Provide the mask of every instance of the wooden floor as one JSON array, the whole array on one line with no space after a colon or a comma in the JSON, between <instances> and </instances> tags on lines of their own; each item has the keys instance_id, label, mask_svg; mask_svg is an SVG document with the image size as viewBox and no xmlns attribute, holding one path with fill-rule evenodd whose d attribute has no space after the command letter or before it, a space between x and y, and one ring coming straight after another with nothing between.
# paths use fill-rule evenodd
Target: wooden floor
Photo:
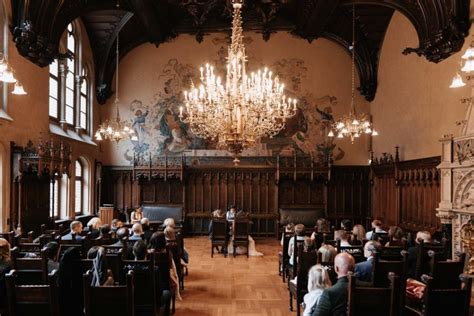
<instances>
[{"instance_id":1,"label":"wooden floor","mask_svg":"<svg viewBox=\"0 0 474 316\"><path fill-rule=\"evenodd\" d=\"M183 301L176 301L176 315L202 315L225 316L237 315L241 316L288 315L296 314L288 311L288 292L286 286L278 275L278 259L277 254L280 249L279 241L273 238L256 240L257 250L263 253L264 257L253 257L247 258L244 254L233 258L225 258L220 254L216 254L211 259L210 252L210 240L205 237L194 237L185 239L185 245L190 255L189 275L185 278L185 289L182 293Z\"/></svg>"}]
</instances>

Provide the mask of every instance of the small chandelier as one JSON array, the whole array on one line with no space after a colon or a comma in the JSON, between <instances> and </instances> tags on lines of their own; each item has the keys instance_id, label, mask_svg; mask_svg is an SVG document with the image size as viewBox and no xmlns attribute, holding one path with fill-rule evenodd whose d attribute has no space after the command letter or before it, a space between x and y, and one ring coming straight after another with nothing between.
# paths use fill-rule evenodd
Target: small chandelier
<instances>
[{"instance_id":1,"label":"small chandelier","mask_svg":"<svg viewBox=\"0 0 474 316\"><path fill-rule=\"evenodd\" d=\"M120 117L119 108L119 35L117 32L116 47L116 88L115 99L116 115L115 119L111 120L107 120L99 125L98 129L95 134L95 138L97 141L108 140L113 140L117 143L124 139L126 136L130 137L132 141L139 140L134 130L131 126L127 121L122 121Z\"/></svg>"},{"instance_id":2,"label":"small chandelier","mask_svg":"<svg viewBox=\"0 0 474 316\"><path fill-rule=\"evenodd\" d=\"M461 58L464 60L464 65L462 60L460 63L461 67L460 71L463 73L468 74L474 72L474 42L470 42L472 43L470 45ZM460 72L458 71L455 76L454 76L451 84L448 88L458 88L466 86L466 85ZM468 75L468 80L470 79Z\"/></svg>"},{"instance_id":3,"label":"small chandelier","mask_svg":"<svg viewBox=\"0 0 474 316\"><path fill-rule=\"evenodd\" d=\"M352 52L352 90L350 111L348 115L343 115L341 118L334 122L328 134L329 137L335 137L340 138L349 137L353 145L355 139L360 137L363 134L368 134L373 136L377 136L378 132L374 130L369 117L365 113L359 114L357 113L355 105L355 4L353 1L352 20L352 46L349 48Z\"/></svg>"},{"instance_id":4,"label":"small chandelier","mask_svg":"<svg viewBox=\"0 0 474 316\"><path fill-rule=\"evenodd\" d=\"M234 164L239 162L238 157L243 150L252 146L263 137L273 137L284 128L286 119L296 114L296 99L287 98L284 94L284 84L266 68L255 72L247 73L246 68L247 58L243 41L243 33L241 11L243 0L232 0L233 15L231 43L228 50L225 81L215 74L214 67L208 64L200 68L200 85L196 86L192 83L189 91L184 91L185 110L180 106L180 119L189 125L191 130L196 136L207 139L216 140L218 148L225 149L234 154Z\"/></svg>"},{"instance_id":5,"label":"small chandelier","mask_svg":"<svg viewBox=\"0 0 474 316\"><path fill-rule=\"evenodd\" d=\"M0 53L0 81L1 81L5 83L14 83L14 90L10 93L17 95L25 95L27 94L23 87L23 86L15 77L13 73L13 69L10 66L4 54Z\"/></svg>"}]
</instances>

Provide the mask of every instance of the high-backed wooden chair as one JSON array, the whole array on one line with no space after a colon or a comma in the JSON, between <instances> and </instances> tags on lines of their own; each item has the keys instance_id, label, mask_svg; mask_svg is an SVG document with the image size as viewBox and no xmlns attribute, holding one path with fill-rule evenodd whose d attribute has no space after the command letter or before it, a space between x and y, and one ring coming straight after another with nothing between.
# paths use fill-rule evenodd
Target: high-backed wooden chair
<instances>
[{"instance_id":1,"label":"high-backed wooden chair","mask_svg":"<svg viewBox=\"0 0 474 316\"><path fill-rule=\"evenodd\" d=\"M47 258L43 250L38 257L31 258L29 257L25 258L21 257L21 255L18 250L18 247L14 247L11 252L12 261L13 267L16 271L15 280L16 284L27 284L31 285L33 284L38 285L42 284L44 285L48 284L48 279Z\"/></svg>"},{"instance_id":2,"label":"high-backed wooden chair","mask_svg":"<svg viewBox=\"0 0 474 316\"><path fill-rule=\"evenodd\" d=\"M228 244L228 223L226 218L216 217L211 218L212 222L211 243L211 258L214 254L214 248L220 246L223 250L224 256L227 256L227 249L225 249Z\"/></svg>"},{"instance_id":3,"label":"high-backed wooden chair","mask_svg":"<svg viewBox=\"0 0 474 316\"><path fill-rule=\"evenodd\" d=\"M183 267L181 262L182 254L177 241L173 241L175 242L169 242L167 247L172 256L173 260L175 264L178 276L180 289L183 290L184 288L184 282L183 280L184 276L184 272Z\"/></svg>"},{"instance_id":4,"label":"high-backed wooden chair","mask_svg":"<svg viewBox=\"0 0 474 316\"><path fill-rule=\"evenodd\" d=\"M247 251L247 257L249 257L249 231L250 227L249 222L249 218L247 217L243 217L241 218L237 217L234 219L233 226L233 255L235 258L236 254L236 249L239 245L240 246L246 247Z\"/></svg>"},{"instance_id":5,"label":"high-backed wooden chair","mask_svg":"<svg viewBox=\"0 0 474 316\"><path fill-rule=\"evenodd\" d=\"M58 296L57 291L56 280L57 280L55 271L49 275L47 284L43 285L17 285L17 274L15 270L11 270L6 276L6 280L8 301L9 316L24 316L28 315L43 316L59 316L59 307L57 299Z\"/></svg>"},{"instance_id":6,"label":"high-backed wooden chair","mask_svg":"<svg viewBox=\"0 0 474 316\"><path fill-rule=\"evenodd\" d=\"M112 272L114 278L118 278L120 274L120 261L123 260L127 260L128 244L127 239L125 239L123 243L123 246L102 246L105 248L106 254L106 258L108 267Z\"/></svg>"},{"instance_id":7,"label":"high-backed wooden chair","mask_svg":"<svg viewBox=\"0 0 474 316\"><path fill-rule=\"evenodd\" d=\"M375 230L372 235L372 240L377 241L382 245L385 245L389 240L389 238L388 233L384 232L386 233L375 232Z\"/></svg>"},{"instance_id":8,"label":"high-backed wooden chair","mask_svg":"<svg viewBox=\"0 0 474 316\"><path fill-rule=\"evenodd\" d=\"M283 243L281 252L279 252L279 265L278 270L279 268L279 273L282 277L282 282L285 282L285 280L288 268L289 260L288 252L289 242L293 235L292 233L287 233L283 235Z\"/></svg>"},{"instance_id":9,"label":"high-backed wooden chair","mask_svg":"<svg viewBox=\"0 0 474 316\"><path fill-rule=\"evenodd\" d=\"M289 308L291 312L293 309L293 297L296 301L297 316L301 315L300 314L300 306L303 301L303 296L307 293L308 279L308 275L309 269L317 263L317 255L316 251L306 252L303 249L303 245L298 246L298 256L296 280L296 284L290 280L289 287Z\"/></svg>"},{"instance_id":10,"label":"high-backed wooden chair","mask_svg":"<svg viewBox=\"0 0 474 316\"><path fill-rule=\"evenodd\" d=\"M454 261L440 261L436 260L436 255L432 251L428 251L428 255L430 258L429 264L430 268L430 272L429 275L433 278L431 281L431 285L433 289L454 288L461 288L462 282L458 275L463 274L464 270L466 255L465 253L461 253L458 260Z\"/></svg>"},{"instance_id":11,"label":"high-backed wooden chair","mask_svg":"<svg viewBox=\"0 0 474 316\"><path fill-rule=\"evenodd\" d=\"M58 256L58 260L60 260L62 257L65 251L70 248L77 248L79 251L82 258L85 258L86 254L84 250L84 248L82 244L77 244L61 243L59 246Z\"/></svg>"},{"instance_id":12,"label":"high-backed wooden chair","mask_svg":"<svg viewBox=\"0 0 474 316\"><path fill-rule=\"evenodd\" d=\"M469 315L469 309L471 297L471 293L472 279L465 275L461 275L462 286L459 288L436 289L433 287L434 279L426 275L423 275L422 280L426 285L423 296L421 309L417 309L410 306L405 306L406 310L404 315L433 316L443 315L456 316L462 316Z\"/></svg>"},{"instance_id":13,"label":"high-backed wooden chair","mask_svg":"<svg viewBox=\"0 0 474 316\"><path fill-rule=\"evenodd\" d=\"M390 261L400 261L402 260L402 256L401 252L407 249L404 248L406 247L398 246L384 246L380 251L380 252L379 256L381 260Z\"/></svg>"},{"instance_id":14,"label":"high-backed wooden chair","mask_svg":"<svg viewBox=\"0 0 474 316\"><path fill-rule=\"evenodd\" d=\"M430 263L432 256L438 261L447 261L447 253L448 249L445 241L441 243L424 243L422 240L417 246L416 269L416 279L420 279L423 274L430 274Z\"/></svg>"},{"instance_id":15,"label":"high-backed wooden chair","mask_svg":"<svg viewBox=\"0 0 474 316\"><path fill-rule=\"evenodd\" d=\"M388 288L368 287L356 287L356 278L353 273L349 273L348 298L348 303L347 316L357 316L361 315L368 316L378 316L382 315L391 316L399 316L401 307L399 300L400 286L399 277L393 273L389 274L390 284Z\"/></svg>"},{"instance_id":16,"label":"high-backed wooden chair","mask_svg":"<svg viewBox=\"0 0 474 316\"><path fill-rule=\"evenodd\" d=\"M400 278L400 282L402 287L406 286L406 281L408 270L408 254L405 250L400 254L402 259L403 260L397 261L393 261L383 260L380 258L380 254L376 254L373 265L373 276L372 280L375 287L389 287L390 283L388 276L391 272L396 274Z\"/></svg>"},{"instance_id":17,"label":"high-backed wooden chair","mask_svg":"<svg viewBox=\"0 0 474 316\"><path fill-rule=\"evenodd\" d=\"M93 287L91 285L92 274L89 270L84 276L83 280L85 316L102 316L106 315L123 316L135 316L134 305L134 288L133 271L129 271L126 277L126 285Z\"/></svg>"},{"instance_id":18,"label":"high-backed wooden chair","mask_svg":"<svg viewBox=\"0 0 474 316\"><path fill-rule=\"evenodd\" d=\"M159 307L157 303L155 269L154 256L150 256L150 260L121 260L120 265L120 274L119 281L122 285L126 284L126 278L129 271L133 271L134 279L134 303L135 313L138 315L158 315L159 311Z\"/></svg>"},{"instance_id":19,"label":"high-backed wooden chair","mask_svg":"<svg viewBox=\"0 0 474 316\"><path fill-rule=\"evenodd\" d=\"M159 268L160 278L163 288L161 289L166 289L171 291L171 306L172 312L174 315L175 309L176 292L172 289L171 285L170 276L170 256L168 248L165 253L159 253L153 252L153 254L155 265Z\"/></svg>"},{"instance_id":20,"label":"high-backed wooden chair","mask_svg":"<svg viewBox=\"0 0 474 316\"><path fill-rule=\"evenodd\" d=\"M26 236L24 236L20 234L14 236L14 245L16 246L22 243L33 243L34 237L34 233L33 231L29 231Z\"/></svg>"},{"instance_id":21,"label":"high-backed wooden chair","mask_svg":"<svg viewBox=\"0 0 474 316\"><path fill-rule=\"evenodd\" d=\"M11 247L14 247L14 240L15 232L13 231L9 231L11 232L0 233L0 238L2 238L8 241Z\"/></svg>"},{"instance_id":22,"label":"high-backed wooden chair","mask_svg":"<svg viewBox=\"0 0 474 316\"><path fill-rule=\"evenodd\" d=\"M292 237L293 239L293 256L294 260L293 265L288 265L287 273L287 277L288 289L290 280L295 278L297 274L297 265L299 252L298 251L299 247L304 244L304 240L300 240L298 239L296 234Z\"/></svg>"},{"instance_id":23,"label":"high-backed wooden chair","mask_svg":"<svg viewBox=\"0 0 474 316\"><path fill-rule=\"evenodd\" d=\"M355 260L356 264L357 263L367 260L364 256L364 250L362 245L358 246L341 246L340 244L340 240L338 240L337 243L337 252L340 253L348 253L352 255Z\"/></svg>"}]
</instances>

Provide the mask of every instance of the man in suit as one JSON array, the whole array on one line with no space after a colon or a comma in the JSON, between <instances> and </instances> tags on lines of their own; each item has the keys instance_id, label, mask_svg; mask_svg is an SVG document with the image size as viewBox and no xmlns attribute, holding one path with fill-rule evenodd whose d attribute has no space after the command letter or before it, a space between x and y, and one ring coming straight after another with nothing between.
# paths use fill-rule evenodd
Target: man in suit
<instances>
[{"instance_id":1,"label":"man in suit","mask_svg":"<svg viewBox=\"0 0 474 316\"><path fill-rule=\"evenodd\" d=\"M118 239L120 239L115 243L111 245L113 246L118 246L122 247L123 245L123 239L129 236L129 232L127 228L126 228L123 227L118 229L116 234Z\"/></svg>"},{"instance_id":2,"label":"man in suit","mask_svg":"<svg viewBox=\"0 0 474 316\"><path fill-rule=\"evenodd\" d=\"M338 282L330 288L324 290L319 300L319 303L313 309L312 316L346 316L347 311L348 289L348 272L354 271L355 261L351 255L347 253L340 253L335 258L334 264L335 270L338 276Z\"/></svg>"},{"instance_id":3,"label":"man in suit","mask_svg":"<svg viewBox=\"0 0 474 316\"><path fill-rule=\"evenodd\" d=\"M62 240L75 240L80 241L84 238L83 237L79 235L82 233L83 227L82 223L79 221L72 221L70 225L70 233L67 234L61 237Z\"/></svg>"},{"instance_id":4,"label":"man in suit","mask_svg":"<svg viewBox=\"0 0 474 316\"><path fill-rule=\"evenodd\" d=\"M140 223L141 223L143 231L143 235L142 238L148 243L153 233L153 231L150 227L150 223L148 218L143 218Z\"/></svg>"},{"instance_id":5,"label":"man in suit","mask_svg":"<svg viewBox=\"0 0 474 316\"><path fill-rule=\"evenodd\" d=\"M368 241L364 247L364 255L367 259L367 260L356 264L355 269L355 274L358 280L364 282L371 282L372 280L373 263L375 258L376 253L381 249L380 243L375 241Z\"/></svg>"},{"instance_id":6,"label":"man in suit","mask_svg":"<svg viewBox=\"0 0 474 316\"><path fill-rule=\"evenodd\" d=\"M432 241L430 232L426 231L419 231L416 236L415 243L417 243L413 246L408 248L408 259L407 257L408 265L408 277L411 278L416 278L416 269L418 253L418 248L421 243L421 242L426 243L431 243L431 240Z\"/></svg>"}]
</instances>

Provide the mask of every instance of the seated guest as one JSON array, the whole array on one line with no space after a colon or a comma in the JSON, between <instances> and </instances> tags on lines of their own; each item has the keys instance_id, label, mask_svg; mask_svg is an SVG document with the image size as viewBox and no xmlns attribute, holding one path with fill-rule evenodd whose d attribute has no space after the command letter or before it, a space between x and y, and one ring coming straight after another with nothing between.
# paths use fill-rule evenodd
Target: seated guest
<instances>
[{"instance_id":1,"label":"seated guest","mask_svg":"<svg viewBox=\"0 0 474 316\"><path fill-rule=\"evenodd\" d=\"M351 244L354 245L363 245L363 244L366 239L366 233L365 229L362 225L358 224L355 224L352 230L352 236Z\"/></svg>"},{"instance_id":2,"label":"seated guest","mask_svg":"<svg viewBox=\"0 0 474 316\"><path fill-rule=\"evenodd\" d=\"M376 233L387 233L385 232L387 231L383 230L382 225L383 225L381 221L377 219L375 219L374 221L373 219L371 226L372 226L372 230L368 231L366 234L366 240L372 240L374 231Z\"/></svg>"},{"instance_id":3,"label":"seated guest","mask_svg":"<svg viewBox=\"0 0 474 316\"><path fill-rule=\"evenodd\" d=\"M91 285L96 287L101 286L110 286L114 285L114 280L111 271L107 269L106 253L104 248L100 246L93 246L88 252L88 259L93 259L92 276Z\"/></svg>"},{"instance_id":4,"label":"seated guest","mask_svg":"<svg viewBox=\"0 0 474 316\"><path fill-rule=\"evenodd\" d=\"M321 253L321 262L324 263L334 263L335 256L337 255L337 251L336 248L331 245L325 244L323 244L318 250L319 253Z\"/></svg>"},{"instance_id":5,"label":"seated guest","mask_svg":"<svg viewBox=\"0 0 474 316\"><path fill-rule=\"evenodd\" d=\"M341 229L346 231L347 232L351 232L353 228L353 226L352 221L348 219L345 219L341 221Z\"/></svg>"},{"instance_id":6,"label":"seated guest","mask_svg":"<svg viewBox=\"0 0 474 316\"><path fill-rule=\"evenodd\" d=\"M330 232L330 224L327 220L323 218L319 218L316 222L316 227L315 225L314 231L311 236L311 239L316 240L317 243L320 244L322 242L323 238L321 234Z\"/></svg>"},{"instance_id":7,"label":"seated guest","mask_svg":"<svg viewBox=\"0 0 474 316\"><path fill-rule=\"evenodd\" d=\"M113 219L111 223L111 231L115 233L118 229L123 227L123 222L121 220L117 219Z\"/></svg>"},{"instance_id":8,"label":"seated guest","mask_svg":"<svg viewBox=\"0 0 474 316\"><path fill-rule=\"evenodd\" d=\"M143 217L143 213L141 207L139 207L134 211L132 212L130 218L130 222L131 224L140 223L140 222L144 216Z\"/></svg>"},{"instance_id":9,"label":"seated guest","mask_svg":"<svg viewBox=\"0 0 474 316\"><path fill-rule=\"evenodd\" d=\"M315 309L324 290L332 286L328 273L324 267L318 264L310 268L308 275L308 293L304 297L304 309L303 316L310 316L313 309Z\"/></svg>"},{"instance_id":10,"label":"seated guest","mask_svg":"<svg viewBox=\"0 0 474 316\"><path fill-rule=\"evenodd\" d=\"M347 253L339 253L335 258L335 262L334 264L338 279L336 284L329 288L324 290L314 310L311 314L313 316L345 316L347 312L348 290L348 274L350 271L354 271L355 261L351 255Z\"/></svg>"},{"instance_id":11,"label":"seated guest","mask_svg":"<svg viewBox=\"0 0 474 316\"><path fill-rule=\"evenodd\" d=\"M421 242L426 243L430 243L431 241L431 236L430 232L426 231L419 231L416 236L416 245L408 248L408 259L407 257L408 265L408 277L411 278L415 278L416 276L416 266L417 260L418 246Z\"/></svg>"},{"instance_id":12,"label":"seated guest","mask_svg":"<svg viewBox=\"0 0 474 316\"><path fill-rule=\"evenodd\" d=\"M176 224L174 218L168 218L166 219L165 219L163 223L163 227L170 227L174 229L176 226Z\"/></svg>"},{"instance_id":13,"label":"seated guest","mask_svg":"<svg viewBox=\"0 0 474 316\"><path fill-rule=\"evenodd\" d=\"M70 225L70 232L67 234L61 237L61 240L75 240L79 241L83 239L83 237L79 235L82 233L83 227L82 223L79 221L72 221Z\"/></svg>"},{"instance_id":14,"label":"seated guest","mask_svg":"<svg viewBox=\"0 0 474 316\"><path fill-rule=\"evenodd\" d=\"M305 233L305 226L302 224L298 224L296 225L295 226L295 231L296 239L302 241L304 241ZM294 264L294 250L295 252L294 238L291 238L289 242L288 250L288 254L290 258L289 260L289 264L292 265Z\"/></svg>"},{"instance_id":15,"label":"seated guest","mask_svg":"<svg viewBox=\"0 0 474 316\"><path fill-rule=\"evenodd\" d=\"M91 239L95 239L99 237L100 237L100 227L102 226L102 222L100 218L99 217L95 217L91 219L90 219L86 226L87 226L86 229L84 229L88 234L88 235Z\"/></svg>"},{"instance_id":16,"label":"seated guest","mask_svg":"<svg viewBox=\"0 0 474 316\"><path fill-rule=\"evenodd\" d=\"M237 207L233 205L232 204L226 214L226 218L228 222L232 223L234 220L237 213Z\"/></svg>"},{"instance_id":17,"label":"seated guest","mask_svg":"<svg viewBox=\"0 0 474 316\"><path fill-rule=\"evenodd\" d=\"M83 316L83 276L81 264L81 257L80 250L75 247L73 248L68 248L61 257L58 278L59 289L58 287L60 310L60 315L66 315Z\"/></svg>"},{"instance_id":18,"label":"seated guest","mask_svg":"<svg viewBox=\"0 0 474 316\"><path fill-rule=\"evenodd\" d=\"M280 241L281 246L283 246L284 240L284 236L287 234L294 234L295 226L293 223L288 223L285 227L283 234L282 232L281 243Z\"/></svg>"},{"instance_id":19,"label":"seated guest","mask_svg":"<svg viewBox=\"0 0 474 316\"><path fill-rule=\"evenodd\" d=\"M315 250L316 245L314 240L309 237L304 236L303 248L305 252L311 252Z\"/></svg>"},{"instance_id":20,"label":"seated guest","mask_svg":"<svg viewBox=\"0 0 474 316\"><path fill-rule=\"evenodd\" d=\"M151 236L153 233L153 232L150 227L150 223L148 218L143 218L140 223L142 225L143 233L142 237L147 243L151 237Z\"/></svg>"},{"instance_id":21,"label":"seated guest","mask_svg":"<svg viewBox=\"0 0 474 316\"><path fill-rule=\"evenodd\" d=\"M143 231L142 226L140 223L134 223L132 227L132 236L130 236L129 241L133 241L142 240Z\"/></svg>"},{"instance_id":22,"label":"seated guest","mask_svg":"<svg viewBox=\"0 0 474 316\"><path fill-rule=\"evenodd\" d=\"M349 238L347 232L344 230L338 230L334 232L334 238L336 241L340 240L340 243L341 247L351 247L351 245L349 242Z\"/></svg>"},{"instance_id":23,"label":"seated guest","mask_svg":"<svg viewBox=\"0 0 474 316\"><path fill-rule=\"evenodd\" d=\"M100 237L102 241L108 241L112 239L111 234L110 236L111 229L109 225L107 224L105 224L100 227Z\"/></svg>"},{"instance_id":24,"label":"seated guest","mask_svg":"<svg viewBox=\"0 0 474 316\"><path fill-rule=\"evenodd\" d=\"M397 226L390 226L388 233L389 240L386 244L385 246L390 246L403 247L405 244L404 238L404 233L403 229Z\"/></svg>"},{"instance_id":25,"label":"seated guest","mask_svg":"<svg viewBox=\"0 0 474 316\"><path fill-rule=\"evenodd\" d=\"M8 241L4 238L0 238L0 308L7 307L7 295L6 286L5 275L10 272L12 265L10 254L10 245Z\"/></svg>"},{"instance_id":26,"label":"seated guest","mask_svg":"<svg viewBox=\"0 0 474 316\"><path fill-rule=\"evenodd\" d=\"M164 232L167 244L169 245L170 243L175 244L176 244L176 234L175 230L171 226L167 226L164 230Z\"/></svg>"},{"instance_id":27,"label":"seated guest","mask_svg":"<svg viewBox=\"0 0 474 316\"><path fill-rule=\"evenodd\" d=\"M146 243L142 240L139 240L134 244L133 249L134 260L146 260L147 256L147 247Z\"/></svg>"},{"instance_id":28,"label":"seated guest","mask_svg":"<svg viewBox=\"0 0 474 316\"><path fill-rule=\"evenodd\" d=\"M355 269L355 274L358 280L364 282L371 282L372 280L373 263L377 252L380 251L381 247L380 243L373 241L368 241L364 247L364 255L367 259L367 260L356 264Z\"/></svg>"},{"instance_id":29,"label":"seated guest","mask_svg":"<svg viewBox=\"0 0 474 316\"><path fill-rule=\"evenodd\" d=\"M50 273L54 270L59 270L59 262L56 262L59 249L59 246L57 242L51 241L46 244L43 249L47 258L48 262L47 263L48 273Z\"/></svg>"},{"instance_id":30,"label":"seated guest","mask_svg":"<svg viewBox=\"0 0 474 316\"><path fill-rule=\"evenodd\" d=\"M118 246L122 247L124 245L123 243L123 239L129 236L129 230L123 227L118 229L116 234L118 239L119 240L115 243L111 245L114 246Z\"/></svg>"}]
</instances>

